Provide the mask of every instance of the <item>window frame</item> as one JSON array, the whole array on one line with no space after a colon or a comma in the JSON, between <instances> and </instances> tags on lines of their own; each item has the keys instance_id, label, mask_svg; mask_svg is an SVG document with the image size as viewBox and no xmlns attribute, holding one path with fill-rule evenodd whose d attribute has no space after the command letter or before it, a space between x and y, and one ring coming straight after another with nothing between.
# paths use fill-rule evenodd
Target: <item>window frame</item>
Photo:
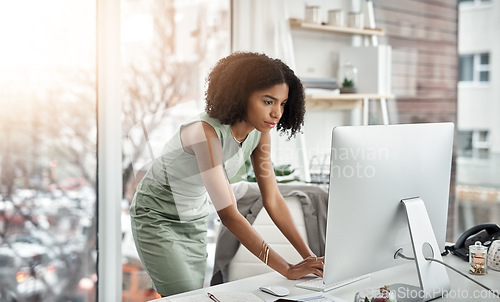
<instances>
[{"instance_id":1,"label":"window frame","mask_svg":"<svg viewBox=\"0 0 500 302\"><path fill-rule=\"evenodd\" d=\"M98 123L97 132L97 217L98 221L97 228L98 243L97 248L97 271L98 277L97 296L98 302L115 301L121 301L122 290L121 241L121 218L120 214L122 194L122 145L121 110L115 110L122 107L121 100L121 68L120 17L121 11L120 0L97 0L97 39L96 43L97 53L97 119Z\"/></svg>"},{"instance_id":2,"label":"window frame","mask_svg":"<svg viewBox=\"0 0 500 302\"><path fill-rule=\"evenodd\" d=\"M490 87L491 71L491 63L490 52L486 51L485 52L469 53L465 53L459 54L459 59L465 56L472 56L473 60L472 61L472 81L467 81L461 80L461 75L459 74L459 86L469 86L486 87ZM481 81L480 76L481 72L488 72L488 81ZM488 56L488 64L481 64L481 56L485 54L489 55ZM462 70L459 65L459 72Z\"/></svg>"},{"instance_id":3,"label":"window frame","mask_svg":"<svg viewBox=\"0 0 500 302\"><path fill-rule=\"evenodd\" d=\"M492 1L494 0L479 0L461 1L459 0L458 2L460 10L461 9L466 9L483 8L487 7L492 6Z\"/></svg>"}]
</instances>

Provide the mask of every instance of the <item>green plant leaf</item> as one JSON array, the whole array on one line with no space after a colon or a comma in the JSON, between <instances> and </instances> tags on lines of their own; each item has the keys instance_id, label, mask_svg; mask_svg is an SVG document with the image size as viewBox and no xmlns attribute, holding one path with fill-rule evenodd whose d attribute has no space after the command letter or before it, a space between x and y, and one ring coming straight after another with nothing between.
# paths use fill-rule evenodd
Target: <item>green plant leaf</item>
<instances>
[{"instance_id":1,"label":"green plant leaf","mask_svg":"<svg viewBox=\"0 0 500 302\"><path fill-rule=\"evenodd\" d=\"M290 167L291 165L287 164L289 165L284 165L276 166L274 167L274 171L276 176L286 176L290 175L294 173L295 169L291 169Z\"/></svg>"},{"instance_id":2,"label":"green plant leaf","mask_svg":"<svg viewBox=\"0 0 500 302\"><path fill-rule=\"evenodd\" d=\"M277 178L277 182L280 183L284 183L294 181L299 179L296 177L284 179L280 179L280 177L288 176L292 175L295 171L295 169L292 169L290 164L284 164L286 165L273 166L274 171ZM250 160L245 161L246 172L247 170L246 180L249 182L256 182L256 179L254 171L252 166Z\"/></svg>"},{"instance_id":3,"label":"green plant leaf","mask_svg":"<svg viewBox=\"0 0 500 302\"><path fill-rule=\"evenodd\" d=\"M345 78L342 84L343 87L354 87L354 81L349 79Z\"/></svg>"}]
</instances>

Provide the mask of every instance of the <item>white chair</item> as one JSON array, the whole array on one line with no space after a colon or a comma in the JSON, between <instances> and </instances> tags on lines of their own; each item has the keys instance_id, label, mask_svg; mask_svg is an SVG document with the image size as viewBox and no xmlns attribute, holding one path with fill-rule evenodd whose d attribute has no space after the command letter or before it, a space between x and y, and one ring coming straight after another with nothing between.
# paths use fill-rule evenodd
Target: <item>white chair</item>
<instances>
[{"instance_id":1,"label":"white chair","mask_svg":"<svg viewBox=\"0 0 500 302\"><path fill-rule=\"evenodd\" d=\"M281 255L284 259L290 263L296 263L301 262L302 258L277 227L271 219L266 210L263 207L254 221L253 226L262 237L271 247L275 251ZM228 271L228 281L232 281L274 271L252 254L242 245L240 245L234 257L229 264ZM290 196L285 198L294 222L297 227L300 234L307 243L307 237L302 207L299 198L295 196Z\"/></svg>"}]
</instances>

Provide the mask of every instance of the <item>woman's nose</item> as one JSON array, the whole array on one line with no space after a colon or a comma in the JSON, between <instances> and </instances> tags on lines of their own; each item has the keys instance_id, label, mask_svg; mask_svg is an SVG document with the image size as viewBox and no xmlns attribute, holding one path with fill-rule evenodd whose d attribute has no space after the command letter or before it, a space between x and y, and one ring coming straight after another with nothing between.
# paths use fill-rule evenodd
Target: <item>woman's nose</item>
<instances>
[{"instance_id":1,"label":"woman's nose","mask_svg":"<svg viewBox=\"0 0 500 302\"><path fill-rule=\"evenodd\" d=\"M274 118L278 120L281 118L282 114L282 108L284 108L280 105L276 106L273 106L273 108L271 114L272 118Z\"/></svg>"}]
</instances>

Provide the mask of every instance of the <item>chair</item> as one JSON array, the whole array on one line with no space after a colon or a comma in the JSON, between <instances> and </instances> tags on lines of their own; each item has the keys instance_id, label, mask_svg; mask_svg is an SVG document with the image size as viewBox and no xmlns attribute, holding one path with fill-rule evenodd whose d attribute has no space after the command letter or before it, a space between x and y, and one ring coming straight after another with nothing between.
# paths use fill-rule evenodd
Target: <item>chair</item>
<instances>
[{"instance_id":1,"label":"chair","mask_svg":"<svg viewBox=\"0 0 500 302\"><path fill-rule=\"evenodd\" d=\"M266 242L289 263L297 263L303 259L276 226L265 209L263 207L254 221L253 226ZM240 245L233 259L230 261L228 269L228 281L232 281L257 275L273 271L273 270L248 251L244 246ZM307 237L303 212L300 200L295 196L287 196L285 200L291 213L293 221L297 227L300 234L307 243Z\"/></svg>"}]
</instances>

